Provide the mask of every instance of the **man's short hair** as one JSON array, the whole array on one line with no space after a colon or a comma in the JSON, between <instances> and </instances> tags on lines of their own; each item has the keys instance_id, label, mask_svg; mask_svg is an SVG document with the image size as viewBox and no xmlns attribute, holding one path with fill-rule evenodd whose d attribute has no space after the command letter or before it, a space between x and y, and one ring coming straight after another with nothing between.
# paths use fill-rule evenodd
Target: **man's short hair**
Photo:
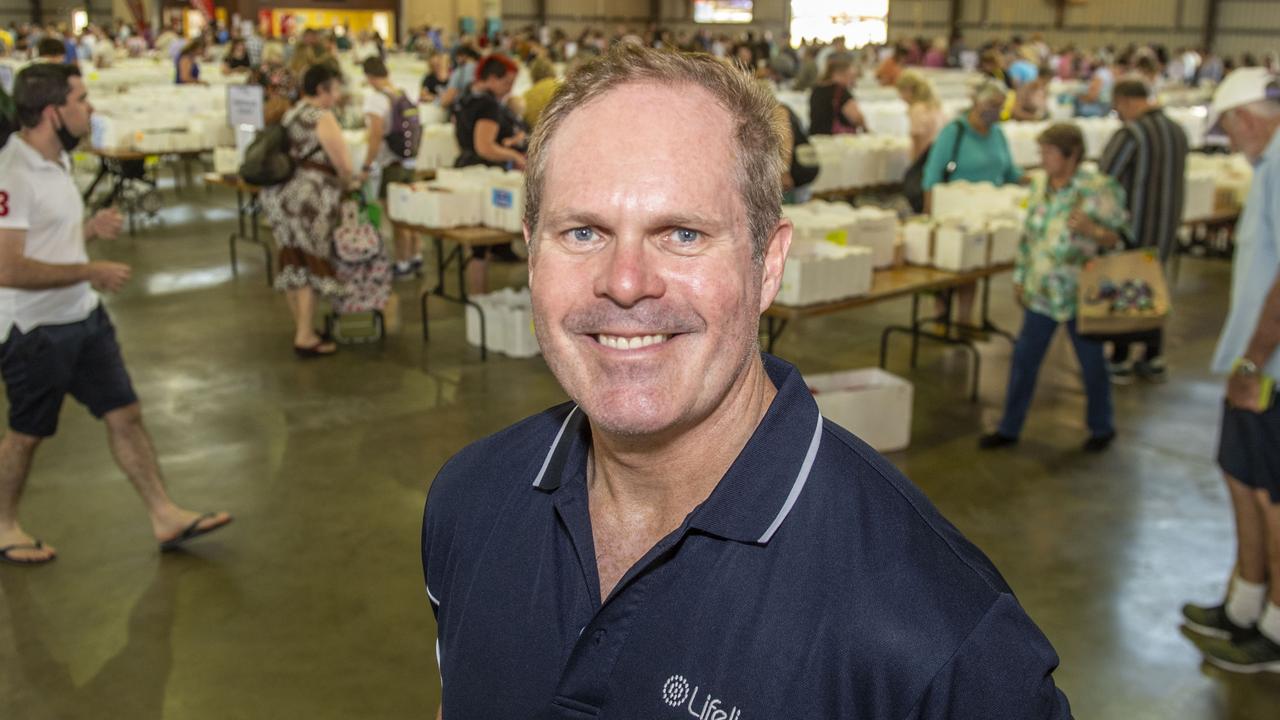
<instances>
[{"instance_id":1,"label":"man's short hair","mask_svg":"<svg viewBox=\"0 0 1280 720\"><path fill-rule=\"evenodd\" d=\"M483 80L494 78L502 78L518 72L518 67L514 61L504 55L495 53L483 59L478 66L476 73L476 79Z\"/></svg>"},{"instance_id":2,"label":"man's short hair","mask_svg":"<svg viewBox=\"0 0 1280 720\"><path fill-rule=\"evenodd\" d=\"M1150 86L1144 79L1136 77L1128 77L1117 82L1113 89L1113 98L1118 99L1124 98L1133 99L1149 99L1152 95Z\"/></svg>"},{"instance_id":3,"label":"man's short hair","mask_svg":"<svg viewBox=\"0 0 1280 720\"><path fill-rule=\"evenodd\" d=\"M462 58L468 58L474 60L479 60L481 56L479 52L474 48L468 45L462 45L457 49L456 53L460 63Z\"/></svg>"},{"instance_id":4,"label":"man's short hair","mask_svg":"<svg viewBox=\"0 0 1280 720\"><path fill-rule=\"evenodd\" d=\"M737 162L736 179L747 214L747 223L754 258L759 260L778 221L782 194L781 177L784 166L780 145L785 121L776 113L777 101L769 90L729 64L708 54L643 48L630 43L618 43L606 54L587 62L567 77L541 116L531 140L527 167L525 221L532 232L536 235L549 149L557 132L571 114L614 90L631 83L699 87L710 93L733 120Z\"/></svg>"},{"instance_id":5,"label":"man's short hair","mask_svg":"<svg viewBox=\"0 0 1280 720\"><path fill-rule=\"evenodd\" d=\"M50 106L62 106L67 102L70 91L70 78L82 76L78 66L63 64L39 63L28 66L18 73L14 83L14 102L19 125L24 128L33 128L40 124L44 109Z\"/></svg>"},{"instance_id":6,"label":"man's short hair","mask_svg":"<svg viewBox=\"0 0 1280 720\"><path fill-rule=\"evenodd\" d=\"M312 98L333 81L342 81L343 77L341 72L333 67L330 63L324 62L310 66L306 71L303 78L303 94Z\"/></svg>"},{"instance_id":7,"label":"man's short hair","mask_svg":"<svg viewBox=\"0 0 1280 720\"><path fill-rule=\"evenodd\" d=\"M57 38L46 36L41 39L37 45L37 55L40 57L65 57L66 53L66 47L63 41Z\"/></svg>"},{"instance_id":8,"label":"man's short hair","mask_svg":"<svg viewBox=\"0 0 1280 720\"><path fill-rule=\"evenodd\" d=\"M362 65L364 74L368 77L377 78L386 78L390 75L384 61L376 57L371 57L364 60Z\"/></svg>"}]
</instances>

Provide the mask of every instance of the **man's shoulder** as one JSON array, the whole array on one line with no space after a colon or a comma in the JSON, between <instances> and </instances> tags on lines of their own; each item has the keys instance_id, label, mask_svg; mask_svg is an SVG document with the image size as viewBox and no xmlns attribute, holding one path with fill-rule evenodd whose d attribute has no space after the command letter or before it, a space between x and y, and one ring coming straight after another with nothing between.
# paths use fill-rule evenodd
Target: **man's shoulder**
<instances>
[{"instance_id":1,"label":"man's shoulder","mask_svg":"<svg viewBox=\"0 0 1280 720\"><path fill-rule=\"evenodd\" d=\"M810 507L829 516L822 524L845 529L828 548L833 556L868 559L881 566L893 566L904 575L914 575L928 586L957 588L960 584L982 597L980 603L993 602L999 594L1010 593L1009 587L989 559L939 512L921 490L878 452L835 422L826 420L816 470L819 478Z\"/></svg>"},{"instance_id":2,"label":"man's shoulder","mask_svg":"<svg viewBox=\"0 0 1280 720\"><path fill-rule=\"evenodd\" d=\"M571 403L564 403L527 418L493 434L469 444L449 459L441 469L432 484L428 504L440 506L468 501L482 504L514 488L531 486L542 462L558 435L566 419L575 406Z\"/></svg>"}]
</instances>

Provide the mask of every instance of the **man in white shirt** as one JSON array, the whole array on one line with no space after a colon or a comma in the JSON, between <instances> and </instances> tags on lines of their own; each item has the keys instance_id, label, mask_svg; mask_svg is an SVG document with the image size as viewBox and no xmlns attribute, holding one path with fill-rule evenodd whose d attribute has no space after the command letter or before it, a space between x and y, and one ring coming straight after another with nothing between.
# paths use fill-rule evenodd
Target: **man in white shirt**
<instances>
[{"instance_id":1,"label":"man in white shirt","mask_svg":"<svg viewBox=\"0 0 1280 720\"><path fill-rule=\"evenodd\" d=\"M379 199L385 202L389 183L412 183L414 177L416 148L409 148L414 158L406 158L393 152L387 141L393 119L393 99L405 94L402 90L390 82L388 68L380 58L372 57L363 61L362 67L370 88L364 97L363 112L367 133L366 144L367 150L362 169L374 180ZM395 239L396 250L395 277L413 276L420 271L423 263L419 238L410 231L398 230Z\"/></svg>"},{"instance_id":2,"label":"man in white shirt","mask_svg":"<svg viewBox=\"0 0 1280 720\"><path fill-rule=\"evenodd\" d=\"M121 216L111 209L82 221L84 206L70 172L68 153L89 130L92 109L77 67L42 63L24 69L16 79L14 97L20 129L0 151L0 369L9 405L9 432L0 439L0 562L25 565L44 564L56 558L56 550L27 534L18 523L17 507L35 452L42 440L55 434L62 401L68 393L106 423L113 456L146 504L153 532L162 550L174 549L186 541L226 525L232 518L225 513L197 513L180 507L170 499L110 321L95 291L116 292L129 280L130 268L120 263L88 260L85 243L97 237L113 239L121 229Z\"/></svg>"}]
</instances>

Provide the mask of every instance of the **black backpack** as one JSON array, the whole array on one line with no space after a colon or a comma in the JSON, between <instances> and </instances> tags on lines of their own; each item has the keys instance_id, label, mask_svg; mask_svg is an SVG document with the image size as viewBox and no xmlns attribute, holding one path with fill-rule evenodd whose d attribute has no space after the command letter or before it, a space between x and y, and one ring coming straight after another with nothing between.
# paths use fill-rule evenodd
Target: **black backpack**
<instances>
[{"instance_id":1,"label":"black backpack","mask_svg":"<svg viewBox=\"0 0 1280 720\"><path fill-rule=\"evenodd\" d=\"M287 183L293 176L296 170L297 162L290 151L290 142L285 122L268 124L255 138L246 150L239 172L241 179L248 184L260 187L269 187ZM310 157L322 148L317 147L306 157Z\"/></svg>"},{"instance_id":2,"label":"black backpack","mask_svg":"<svg viewBox=\"0 0 1280 720\"><path fill-rule=\"evenodd\" d=\"M793 182L793 186L799 188L807 185L813 182L819 173L820 168L817 152L810 143L799 118L790 107L783 105L789 116L792 135L792 149L789 172Z\"/></svg>"},{"instance_id":3,"label":"black backpack","mask_svg":"<svg viewBox=\"0 0 1280 720\"><path fill-rule=\"evenodd\" d=\"M385 141L390 151L401 160L414 160L417 156L423 132L418 107L404 92L394 94L384 93L391 102L391 116L389 126L386 130Z\"/></svg>"}]
</instances>

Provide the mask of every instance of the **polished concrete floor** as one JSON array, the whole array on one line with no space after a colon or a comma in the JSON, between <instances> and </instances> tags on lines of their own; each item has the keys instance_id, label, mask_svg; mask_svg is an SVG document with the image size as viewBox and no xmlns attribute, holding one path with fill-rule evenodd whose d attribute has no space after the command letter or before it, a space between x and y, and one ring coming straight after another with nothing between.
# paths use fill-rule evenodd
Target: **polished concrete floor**
<instances>
[{"instance_id":1,"label":"polished concrete floor","mask_svg":"<svg viewBox=\"0 0 1280 720\"><path fill-rule=\"evenodd\" d=\"M432 621L421 578L418 548L421 508L431 478L447 457L469 442L563 399L542 361L494 357L484 364L463 341L462 315L455 306L433 300L433 341L425 345L417 333L412 284L399 286L406 303L405 330L382 345L345 348L337 359L302 363L292 357L285 302L266 288L260 253L242 246L241 274L231 276L225 238L234 225L233 196L199 190L171 202L159 225L93 249L95 255L134 264L132 286L109 302L172 489L182 503L235 512L237 523L178 554L159 556L139 503L110 459L102 427L69 400L59 435L40 450L22 510L27 528L60 548L60 560L40 569L0 566L0 719L412 718L431 716L438 696ZM1169 352L1173 381L1163 386L1133 386L1116 393L1120 441L1102 457L1081 455L1083 398L1068 345L1060 337L1050 358L1022 446L1008 453L979 456L973 446L980 429L996 422L1010 349L1002 339L985 345L981 403L966 399L967 360L961 352L925 347L918 370L907 370L905 341L895 346L889 367L916 382L914 445L892 458L998 566L1062 656L1058 678L1080 718L1280 718L1280 676L1237 678L1208 668L1178 627L1181 602L1218 598L1231 560L1231 525L1223 488L1213 464L1220 386L1204 369L1227 305L1229 266L1218 261L1190 260L1182 268ZM794 325L777 347L777 353L811 372L875 365L880 327L904 319L906 301ZM1007 280L995 285L996 319L1016 328Z\"/></svg>"}]
</instances>

